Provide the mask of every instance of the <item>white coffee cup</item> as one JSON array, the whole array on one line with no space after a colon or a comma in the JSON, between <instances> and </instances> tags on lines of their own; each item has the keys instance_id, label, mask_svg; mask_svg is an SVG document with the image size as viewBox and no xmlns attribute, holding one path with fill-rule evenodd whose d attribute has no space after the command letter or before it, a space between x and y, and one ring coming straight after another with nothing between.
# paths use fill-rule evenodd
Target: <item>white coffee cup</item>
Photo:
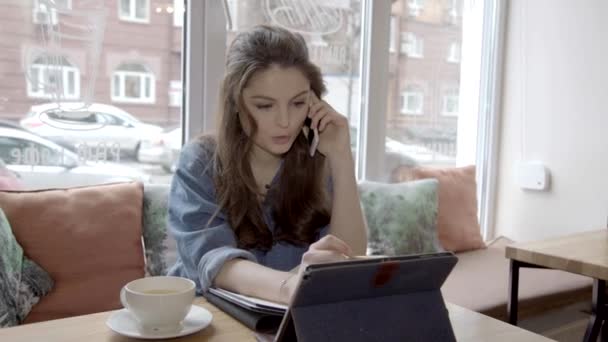
<instances>
[{"instance_id":1,"label":"white coffee cup","mask_svg":"<svg viewBox=\"0 0 608 342\"><path fill-rule=\"evenodd\" d=\"M138 279L130 282L121 289L120 297L122 304L136 319L140 323L141 327L144 331L159 332L167 332L179 330L180 324L189 312L195 296L195 284L192 280L180 277L164 276L156 276Z\"/></svg>"}]
</instances>

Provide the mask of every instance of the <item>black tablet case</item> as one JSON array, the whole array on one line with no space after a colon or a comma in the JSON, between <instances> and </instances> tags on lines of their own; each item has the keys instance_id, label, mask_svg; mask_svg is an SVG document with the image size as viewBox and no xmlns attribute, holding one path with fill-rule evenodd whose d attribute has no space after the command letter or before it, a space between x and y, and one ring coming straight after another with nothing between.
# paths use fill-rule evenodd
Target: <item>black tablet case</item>
<instances>
[{"instance_id":1,"label":"black tablet case","mask_svg":"<svg viewBox=\"0 0 608 342\"><path fill-rule=\"evenodd\" d=\"M311 265L305 273L294 298L281 324L275 341L353 341L456 341L447 309L440 291L441 286L458 260L451 252L435 254L388 258L381 261L360 261L349 264L342 263Z\"/></svg>"}]
</instances>

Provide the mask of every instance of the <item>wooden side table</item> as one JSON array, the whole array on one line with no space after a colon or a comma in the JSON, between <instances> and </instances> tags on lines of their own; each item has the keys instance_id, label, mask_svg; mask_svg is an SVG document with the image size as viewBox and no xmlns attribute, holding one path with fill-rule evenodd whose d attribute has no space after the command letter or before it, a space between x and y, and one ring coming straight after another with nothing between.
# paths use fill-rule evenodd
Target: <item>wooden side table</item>
<instances>
[{"instance_id":1,"label":"wooden side table","mask_svg":"<svg viewBox=\"0 0 608 342\"><path fill-rule=\"evenodd\" d=\"M594 279L592 301L592 312L583 341L596 341L603 323L608 317L608 311L606 299L606 282L608 278L608 229L599 231L588 232L535 242L517 243L506 247L506 257L510 259L510 272L508 302L508 311L509 323L516 325L517 321L519 277L519 269L523 267L556 269L590 277ZM608 328L603 328L602 333L602 341L608 341Z\"/></svg>"}]
</instances>

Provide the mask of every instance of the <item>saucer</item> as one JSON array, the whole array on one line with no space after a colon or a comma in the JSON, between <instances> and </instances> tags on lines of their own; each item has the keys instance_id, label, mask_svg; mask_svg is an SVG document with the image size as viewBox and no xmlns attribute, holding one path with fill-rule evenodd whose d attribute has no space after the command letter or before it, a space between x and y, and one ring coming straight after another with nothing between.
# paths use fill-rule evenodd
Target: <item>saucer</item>
<instances>
[{"instance_id":1,"label":"saucer","mask_svg":"<svg viewBox=\"0 0 608 342\"><path fill-rule=\"evenodd\" d=\"M122 309L111 314L105 324L116 333L129 337L143 339L159 339L174 338L192 334L201 330L208 326L212 320L212 314L206 309L196 305L192 305L191 309L176 331L170 332L157 333L150 331L143 331L133 315L127 309Z\"/></svg>"}]
</instances>

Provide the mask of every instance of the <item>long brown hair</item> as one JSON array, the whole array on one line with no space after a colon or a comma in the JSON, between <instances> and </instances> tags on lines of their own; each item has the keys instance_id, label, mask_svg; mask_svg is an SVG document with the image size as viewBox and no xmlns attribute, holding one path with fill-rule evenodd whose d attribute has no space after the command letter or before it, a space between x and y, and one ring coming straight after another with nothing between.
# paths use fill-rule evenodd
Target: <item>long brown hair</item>
<instances>
[{"instance_id":1,"label":"long brown hair","mask_svg":"<svg viewBox=\"0 0 608 342\"><path fill-rule=\"evenodd\" d=\"M245 107L242 95L244 89L253 75L274 65L281 67L295 67L309 80L312 91L319 97L326 91L320 69L310 62L307 46L302 36L278 27L262 25L237 35L228 50L225 75L220 92L220 114L215 153L215 176L216 194L219 206L224 211L237 237L239 248L269 250L276 241L286 241L300 246L314 242L320 228L328 224L330 219L328 199L324 174L325 158L317 152L313 158L307 154L308 144L305 136L299 135L290 150L285 154L278 184L267 191L266 198L272 205L272 213L277 229L275 237L264 222L264 214L260 205L258 188L251 168L250 159L253 143L242 127L239 116L243 114L251 127L250 136L254 136L257 130L256 124Z\"/></svg>"}]
</instances>

